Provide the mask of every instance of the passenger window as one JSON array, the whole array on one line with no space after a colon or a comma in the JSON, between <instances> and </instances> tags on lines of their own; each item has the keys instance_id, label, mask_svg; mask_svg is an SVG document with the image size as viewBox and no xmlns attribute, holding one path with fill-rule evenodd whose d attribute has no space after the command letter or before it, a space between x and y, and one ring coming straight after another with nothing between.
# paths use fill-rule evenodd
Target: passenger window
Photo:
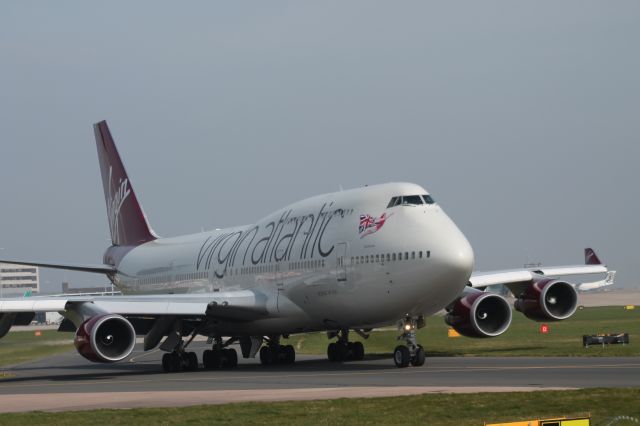
<instances>
[{"instance_id":1,"label":"passenger window","mask_svg":"<svg viewBox=\"0 0 640 426\"><path fill-rule=\"evenodd\" d=\"M393 253L392 256L392 260L395 261L396 261L396 253Z\"/></svg>"},{"instance_id":2,"label":"passenger window","mask_svg":"<svg viewBox=\"0 0 640 426\"><path fill-rule=\"evenodd\" d=\"M380 258L379 254L376 254L376 257L375 260L377 264L380 260Z\"/></svg>"},{"instance_id":3,"label":"passenger window","mask_svg":"<svg viewBox=\"0 0 640 426\"><path fill-rule=\"evenodd\" d=\"M423 255L423 252L421 251L419 251L419 259L422 259Z\"/></svg>"},{"instance_id":4,"label":"passenger window","mask_svg":"<svg viewBox=\"0 0 640 426\"><path fill-rule=\"evenodd\" d=\"M411 252L411 259L414 260L415 258L415 252Z\"/></svg>"},{"instance_id":5,"label":"passenger window","mask_svg":"<svg viewBox=\"0 0 640 426\"><path fill-rule=\"evenodd\" d=\"M386 257L387 262L391 261L390 260L390 253L389 255L387 252Z\"/></svg>"},{"instance_id":6,"label":"passenger window","mask_svg":"<svg viewBox=\"0 0 640 426\"><path fill-rule=\"evenodd\" d=\"M404 257L405 260L408 260L409 256L408 257L408 252L405 252Z\"/></svg>"}]
</instances>

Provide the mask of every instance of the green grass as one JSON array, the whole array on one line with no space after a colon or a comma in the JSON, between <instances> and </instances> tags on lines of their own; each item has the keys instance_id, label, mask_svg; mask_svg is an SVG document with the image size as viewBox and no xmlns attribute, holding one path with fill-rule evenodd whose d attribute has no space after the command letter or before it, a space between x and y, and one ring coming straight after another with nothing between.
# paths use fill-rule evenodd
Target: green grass
<instances>
[{"instance_id":1,"label":"green grass","mask_svg":"<svg viewBox=\"0 0 640 426\"><path fill-rule=\"evenodd\" d=\"M73 349L72 341L73 337L73 333L63 333L52 330L43 330L41 336L35 336L33 331L10 332L4 338L0 339L0 367L21 363L68 351Z\"/></svg>"},{"instance_id":2,"label":"green grass","mask_svg":"<svg viewBox=\"0 0 640 426\"><path fill-rule=\"evenodd\" d=\"M568 391L546 391L519 393L451 394L430 394L414 396L366 399L346 399L298 402L250 403L172 408L135 409L125 410L97 410L77 412L48 413L38 412L0 415L0 425L26 424L84 425L173 424L318 424L395 424L462 425L481 425L485 422L500 422L592 414L592 425L604 425L617 416L630 416L640 419L640 389L600 389ZM632 423L615 423L619 425Z\"/></svg>"},{"instance_id":3,"label":"green grass","mask_svg":"<svg viewBox=\"0 0 640 426\"><path fill-rule=\"evenodd\" d=\"M447 337L447 326L442 317L436 316L428 318L426 327L418 331L418 342L424 346L429 356L640 356L640 309L626 310L621 307L595 307L578 310L572 318L561 322L549 322L550 332L546 335L539 332L540 323L529 320L518 312L514 312L511 327L500 337L484 339L460 337L452 338ZM363 341L367 353L391 353L397 344L398 330L374 331L367 340L361 339L356 333L351 333L350 339ZM314 333L291 337L287 342L294 345L298 353L317 354L325 354L328 341L325 333ZM582 347L582 334L619 333L626 332L630 334L630 345L591 346L587 349Z\"/></svg>"}]
</instances>

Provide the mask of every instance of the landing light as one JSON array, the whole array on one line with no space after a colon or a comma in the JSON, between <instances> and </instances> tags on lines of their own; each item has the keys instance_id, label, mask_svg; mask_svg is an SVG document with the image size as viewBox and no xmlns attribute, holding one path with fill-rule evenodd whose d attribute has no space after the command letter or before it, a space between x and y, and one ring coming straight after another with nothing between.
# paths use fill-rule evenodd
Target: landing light
<instances>
[{"instance_id":1,"label":"landing light","mask_svg":"<svg viewBox=\"0 0 640 426\"><path fill-rule=\"evenodd\" d=\"M407 331L410 331L412 327L411 324L405 324L404 328L406 332Z\"/></svg>"}]
</instances>

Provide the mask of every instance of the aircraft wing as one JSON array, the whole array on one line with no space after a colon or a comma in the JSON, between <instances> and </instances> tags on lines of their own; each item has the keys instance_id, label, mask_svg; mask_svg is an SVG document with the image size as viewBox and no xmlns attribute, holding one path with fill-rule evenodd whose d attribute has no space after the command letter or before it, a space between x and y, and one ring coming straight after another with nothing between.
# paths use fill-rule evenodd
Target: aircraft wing
<instances>
[{"instance_id":1,"label":"aircraft wing","mask_svg":"<svg viewBox=\"0 0 640 426\"><path fill-rule=\"evenodd\" d=\"M554 277L559 277L571 275L583 275L607 273L609 268L602 264L592 249L586 247L585 252L585 264L581 265L556 266L518 269L474 273L470 278L470 283L471 287L482 289L494 285L506 285L515 293L514 289L532 282L536 278L541 276Z\"/></svg>"},{"instance_id":2,"label":"aircraft wing","mask_svg":"<svg viewBox=\"0 0 640 426\"><path fill-rule=\"evenodd\" d=\"M36 312L63 312L67 318L85 318L101 314L117 314L127 317L135 317L156 318L168 316L197 319L215 319L236 322L250 321L265 317L271 312L277 311L275 302L265 294L254 290L235 291L195 294L165 295L96 296L84 295L37 296L18 299L0 299L0 337L7 333L12 325L25 325L30 323Z\"/></svg>"},{"instance_id":3,"label":"aircraft wing","mask_svg":"<svg viewBox=\"0 0 640 426\"><path fill-rule=\"evenodd\" d=\"M72 270L81 272L100 273L109 275L117 272L116 268L110 265L102 264L89 265L85 264L71 264L52 262L42 262L14 260L0 260L0 263L34 266L57 269Z\"/></svg>"}]
</instances>

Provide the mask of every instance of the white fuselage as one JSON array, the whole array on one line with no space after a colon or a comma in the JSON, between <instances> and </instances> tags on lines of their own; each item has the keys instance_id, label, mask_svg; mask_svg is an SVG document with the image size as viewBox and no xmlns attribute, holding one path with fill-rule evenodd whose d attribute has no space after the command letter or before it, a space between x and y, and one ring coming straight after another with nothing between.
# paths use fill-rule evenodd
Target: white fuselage
<instances>
[{"instance_id":1,"label":"white fuselage","mask_svg":"<svg viewBox=\"0 0 640 426\"><path fill-rule=\"evenodd\" d=\"M437 204L387 206L393 197L428 194L421 186L405 183L391 183L321 195L295 203L266 217L255 224L172 238L159 239L131 249L120 260L114 282L125 294L208 293L244 290L263 298L268 315L263 319L244 324L232 323L218 325L225 331L241 333L250 328L259 332L294 332L352 327L366 328L392 323L406 315L429 315L443 308L463 291L473 268L473 252L465 236ZM105 261L114 262L106 253Z\"/></svg>"}]
</instances>

